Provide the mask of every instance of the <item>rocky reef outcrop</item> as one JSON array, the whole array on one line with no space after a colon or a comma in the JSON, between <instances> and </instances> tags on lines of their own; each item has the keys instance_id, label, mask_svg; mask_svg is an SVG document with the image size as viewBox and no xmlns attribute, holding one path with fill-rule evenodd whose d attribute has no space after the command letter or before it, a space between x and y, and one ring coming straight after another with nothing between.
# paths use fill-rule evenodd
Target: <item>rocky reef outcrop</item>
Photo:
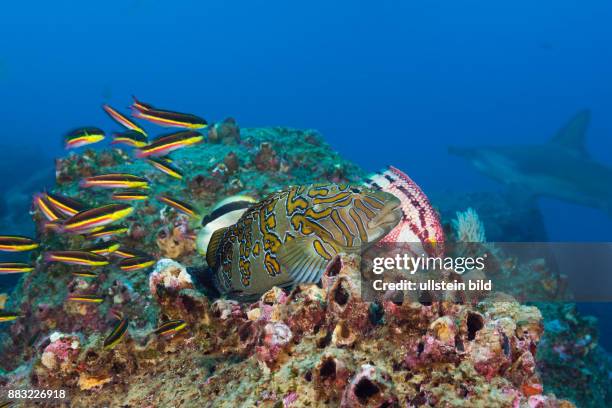
<instances>
[{"instance_id":1,"label":"rocky reef outcrop","mask_svg":"<svg viewBox=\"0 0 612 408\"><path fill-rule=\"evenodd\" d=\"M554 397L569 395L577 402L587 401L590 396L566 392L559 385L565 373L557 364L560 350L569 355L564 368L582 356L595 355L597 347L591 324L570 311L523 305L507 295L498 295L472 302L367 300L360 295L359 257L344 254L331 261L320 284L301 285L289 291L274 287L255 302L245 303L215 297L191 272L205 263L194 249L197 222L153 200L161 192L192 204L203 215L222 198L238 193L260 198L287 185L317 182L360 183L365 173L336 154L316 132L281 128L243 129L231 118L211 129L208 143L172 153L173 160L185 174L184 181L173 180L122 149L82 152L57 160L55 191L97 206L109 201L108 192L78 189L78 180L104 171L137 173L151 180L151 199L135 204L137 209L126 221L129 230L117 238L123 250L147 254L157 261L151 268L128 272L111 265L97 268L95 279L76 275L77 268L60 264L45 264L37 252L31 257L37 271L24 275L7 302L7 309L19 311L22 316L0 333L0 393L13 388L66 389L68 398L62 401L38 401L36 406L107 407L305 407L456 407L571 407L573 403ZM81 236L61 236L46 230L39 215L35 213L42 250L82 247L86 244ZM110 348L105 341L118 325L118 315L128 323L127 332ZM67 302L73 294L95 294L103 299L100 304ZM592 400L604 405L609 392L601 385ZM584 375L576 371L571 378L588 381ZM579 348L588 333L592 342ZM473 201L453 211L477 205ZM443 216L451 234L452 222Z\"/></svg>"}]
</instances>

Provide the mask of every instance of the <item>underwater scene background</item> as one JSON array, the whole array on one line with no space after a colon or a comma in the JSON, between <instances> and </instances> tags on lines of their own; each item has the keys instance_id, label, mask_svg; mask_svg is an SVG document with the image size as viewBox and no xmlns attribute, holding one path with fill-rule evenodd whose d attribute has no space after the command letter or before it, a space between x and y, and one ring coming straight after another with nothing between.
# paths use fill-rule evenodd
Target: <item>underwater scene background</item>
<instances>
[{"instance_id":1,"label":"underwater scene background","mask_svg":"<svg viewBox=\"0 0 612 408\"><path fill-rule=\"evenodd\" d=\"M302 4L272 0L215 3L194 1L166 2L135 0L85 4L68 1L5 4L0 19L0 228L3 234L37 235L32 218L32 195L54 187L58 173L65 176L56 191L73 196L79 195L78 182L86 162L94 173L105 168L158 179L149 166L129 163L130 152L108 154L108 142L77 150L77 157L64 150L64 136L76 127L97 126L110 134L121 129L100 107L106 103L127 114L133 95L147 102L204 117L211 124L223 124L230 140L236 129L223 120L234 118L240 128L241 145L207 143L172 157L185 172L183 187L161 178L151 195L169 191L179 195L188 189L197 208L208 209L231 193L247 192L258 196L295 183L322 181L358 182L390 164L404 171L418 184L441 215L442 224L451 232L458 213L474 208L490 241L609 241L612 229L612 184L607 184L612 160L612 94L611 3L606 1L422 2L394 1L314 1ZM545 391L581 406L610 406L612 331L609 302L541 306L545 337L536 357ZM545 145L577 112L590 111L577 120L584 129L586 152L575 164L564 157L549 164L563 182L538 178L542 169L536 166L495 174L495 166L478 164L473 156L455 153L467 147ZM26 366L39 377L39 387L66 384L79 388L70 376L47 378L39 368L46 333L23 332L28 344L11 343L10 323L2 323L0 348L14 353L0 369L0 378L32 378L16 369ZM61 281L52 274L25 284L22 275L0 275L0 294L6 293L10 307L32 299L54 308L65 292L53 292ZM374 404L342 395L298 396L300 388L259 396L261 404L297 406L306 398L335 404ZM121 382L113 369L87 376L76 404L93 403L95 394L86 392ZM238 157L241 187L231 184L233 177L212 183L215 165L233 151ZM90 319L82 329L102 341L114 323L107 313L90 317L91 310L69 310ZM158 250L160 225L139 217L142 235L133 239ZM413 407L446 400L434 392L400 392L410 394ZM201 363L211 374L223 366L217 355ZM139 361L154 367L159 356L140 349ZM143 294L149 289L145 278L128 290ZM551 157L547 151L524 162L531 166ZM28 260L29 255L1 255L0 261ZM167 133L165 129L144 123L151 136ZM155 370L177 370L178 363L162 362ZM533 319L531 309L522 309L511 317ZM156 323L154 314L144 317L140 329ZM528 384L519 390L526 396L540 395ZM396 379L377 379L380 390L389 382L400 388ZM79 331L66 321L56 322L66 332ZM201 350L211 346L216 352L230 345L197 344ZM393 394L390 387L375 398L385 401ZM355 377L370 375L351 366L347 369ZM118 371L139 372L124 361ZM170 354L180 345L168 343L162 349ZM188 395L173 402L188 407ZM576 387L562 386L569 378L576 380ZM317 363L326 366L325 356L317 355ZM146 400L131 394L131 404ZM261 150L261 143L270 143L272 151ZM91 360L110 362L107 354ZM154 406L172 406L162 398ZM35 297L48 290L43 303ZM245 407L256 401L245 396ZM268 364L274 358L257 356Z\"/></svg>"}]
</instances>

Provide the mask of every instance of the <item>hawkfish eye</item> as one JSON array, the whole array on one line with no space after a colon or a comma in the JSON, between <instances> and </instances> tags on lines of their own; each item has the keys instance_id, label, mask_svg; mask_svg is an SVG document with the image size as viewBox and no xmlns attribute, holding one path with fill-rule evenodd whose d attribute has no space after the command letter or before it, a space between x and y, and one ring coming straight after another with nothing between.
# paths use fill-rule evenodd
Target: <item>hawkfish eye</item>
<instances>
[{"instance_id":1,"label":"hawkfish eye","mask_svg":"<svg viewBox=\"0 0 612 408\"><path fill-rule=\"evenodd\" d=\"M361 193L361 190L357 188L351 188L351 192L355 193L358 194L356 193Z\"/></svg>"}]
</instances>

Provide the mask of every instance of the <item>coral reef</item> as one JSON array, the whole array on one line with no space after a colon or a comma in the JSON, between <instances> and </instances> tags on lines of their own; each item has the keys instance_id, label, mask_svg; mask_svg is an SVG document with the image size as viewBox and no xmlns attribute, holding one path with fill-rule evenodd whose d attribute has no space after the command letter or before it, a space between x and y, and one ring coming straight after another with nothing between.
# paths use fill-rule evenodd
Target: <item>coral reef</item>
<instances>
[{"instance_id":1,"label":"coral reef","mask_svg":"<svg viewBox=\"0 0 612 408\"><path fill-rule=\"evenodd\" d=\"M359 256L342 254L330 262L320 284L303 284L289 291L274 287L253 304L213 298L191 273L205 263L193 248L198 221L153 200L159 192L193 204L202 215L221 199L239 193L259 198L288 185L318 182L359 183L365 178L362 171L333 152L316 132L281 128L241 129L231 118L211 128L208 143L172 153L185 175L185 180L172 180L122 149L73 153L57 161L55 191L97 206L110 201L108 192L77 188L79 179L103 171L139 174L151 180L150 200L134 204L137 209L126 221L130 231L118 237L123 251L148 254L157 261L151 268L125 272L112 265L97 268L94 280L73 275L76 268L60 264L45 265L36 253L31 257L37 271L23 276L7 301L6 310L18 310L23 316L0 332L0 394L11 388L51 388L67 390L68 399L58 405L77 407L251 407L290 407L315 406L372 407L412 406L571 407L572 403L555 398L569 397L580 406L609 406L609 363L604 362L592 324L572 311L544 305L526 306L508 296L492 297L476 302L365 300L361 292ZM84 247L83 237L56 235L38 225L42 250ZM449 230L459 202L477 209L490 237L497 233L487 223L498 211L459 199L451 207L446 200L442 212ZM125 335L112 347L105 347L105 339L117 325L118 314L129 321ZM104 300L99 304L66 302L67 296L74 294L96 294ZM516 270L543 275L547 268L537 264L516 266ZM561 385L568 379L591 391L581 391ZM185 324L166 331L158 329L175 320ZM503 271L509 271L502 253L496 253ZM38 401L38 407L58 406L57 402ZM511 225L507 219L496 224Z\"/></svg>"}]
</instances>

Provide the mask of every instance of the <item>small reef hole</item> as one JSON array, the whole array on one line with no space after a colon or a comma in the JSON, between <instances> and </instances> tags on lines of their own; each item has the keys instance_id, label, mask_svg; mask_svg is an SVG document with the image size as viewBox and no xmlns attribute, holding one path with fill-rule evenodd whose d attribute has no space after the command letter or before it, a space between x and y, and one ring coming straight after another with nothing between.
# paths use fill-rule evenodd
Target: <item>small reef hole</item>
<instances>
[{"instance_id":1,"label":"small reef hole","mask_svg":"<svg viewBox=\"0 0 612 408\"><path fill-rule=\"evenodd\" d=\"M432 294L427 291L423 291L425 292L421 292L419 296L419 303L424 306L431 306L433 302Z\"/></svg>"},{"instance_id":2,"label":"small reef hole","mask_svg":"<svg viewBox=\"0 0 612 408\"><path fill-rule=\"evenodd\" d=\"M251 333L251 324L250 322L246 324L245 324L239 328L238 332L239 338L241 342L244 342L250 337Z\"/></svg>"},{"instance_id":3,"label":"small reef hole","mask_svg":"<svg viewBox=\"0 0 612 408\"><path fill-rule=\"evenodd\" d=\"M417 355L420 356L420 355L424 350L425 346L423 342L419 342L417 346Z\"/></svg>"},{"instance_id":4,"label":"small reef hole","mask_svg":"<svg viewBox=\"0 0 612 408\"><path fill-rule=\"evenodd\" d=\"M331 380L335 379L336 375L336 364L333 358L327 358L322 364L319 371L319 377L321 380L325 380L329 379Z\"/></svg>"},{"instance_id":5,"label":"small reef hole","mask_svg":"<svg viewBox=\"0 0 612 408\"><path fill-rule=\"evenodd\" d=\"M357 397L362 404L366 404L368 400L379 393L380 391L379 387L367 378L362 378L355 386L354 392Z\"/></svg>"},{"instance_id":6,"label":"small reef hole","mask_svg":"<svg viewBox=\"0 0 612 408\"><path fill-rule=\"evenodd\" d=\"M338 305L343 306L347 304L350 297L350 293L346 290L342 284L339 284L336 289L334 295L334 300Z\"/></svg>"},{"instance_id":7,"label":"small reef hole","mask_svg":"<svg viewBox=\"0 0 612 408\"><path fill-rule=\"evenodd\" d=\"M508 337L506 334L502 333L502 348L505 355L508 356L510 355L510 342Z\"/></svg>"},{"instance_id":8,"label":"small reef hole","mask_svg":"<svg viewBox=\"0 0 612 408\"><path fill-rule=\"evenodd\" d=\"M397 306L402 306L404 301L404 296L403 292L398 291L394 291L391 297L391 302Z\"/></svg>"},{"instance_id":9,"label":"small reef hole","mask_svg":"<svg viewBox=\"0 0 612 408\"><path fill-rule=\"evenodd\" d=\"M455 347L457 350L457 351L461 352L465 351L464 345L462 340L459 334L455 335Z\"/></svg>"},{"instance_id":10,"label":"small reef hole","mask_svg":"<svg viewBox=\"0 0 612 408\"><path fill-rule=\"evenodd\" d=\"M477 332L483 328L484 322L482 316L476 313L469 313L467 319L468 340L470 341L474 340Z\"/></svg>"}]
</instances>

